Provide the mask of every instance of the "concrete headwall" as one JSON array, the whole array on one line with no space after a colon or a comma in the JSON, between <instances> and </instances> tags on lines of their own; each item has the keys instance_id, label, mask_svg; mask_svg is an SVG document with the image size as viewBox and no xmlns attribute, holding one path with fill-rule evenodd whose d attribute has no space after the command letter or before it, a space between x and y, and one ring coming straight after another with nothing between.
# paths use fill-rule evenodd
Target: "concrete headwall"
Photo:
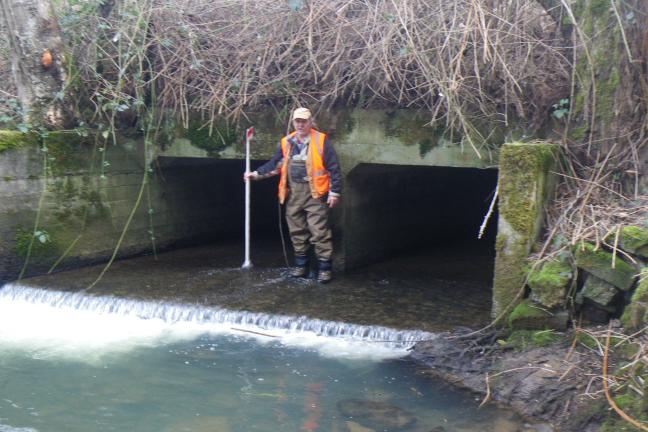
<instances>
[{"instance_id":1,"label":"concrete headwall","mask_svg":"<svg viewBox=\"0 0 648 432\"><path fill-rule=\"evenodd\" d=\"M510 143L503 146L501 151L500 172L498 183L500 211L496 244L496 257L493 290L493 301L492 316L497 317L513 308L521 300L525 284L527 258L540 233L543 223L544 209L556 183L555 175L551 174L555 167L558 155L558 147L549 143Z\"/></svg>"},{"instance_id":2,"label":"concrete headwall","mask_svg":"<svg viewBox=\"0 0 648 432\"><path fill-rule=\"evenodd\" d=\"M0 281L18 278L29 251L30 256L25 275L46 272L60 259L59 268L109 259L131 214L133 215L117 256L125 256L151 251L153 247L164 248L174 244L211 241L227 237L242 231L242 193L231 193L237 189L242 190L241 174L244 165L236 161L193 160L177 159L170 161L161 160L145 168L143 161L143 146L139 140L120 139L117 146L107 146L104 156L93 138L83 138L73 133L52 133L42 140L16 132L0 132L0 277ZM144 169L150 169L148 186L142 190ZM31 241L37 219L36 238Z\"/></svg>"},{"instance_id":3,"label":"concrete headwall","mask_svg":"<svg viewBox=\"0 0 648 432\"><path fill-rule=\"evenodd\" d=\"M456 134L452 135L443 129L430 127L428 114L410 110L347 110L337 109L316 114L316 127L328 134L339 156L343 171L347 173L360 163L407 165L483 168L495 167L497 163L497 151L490 150L500 144L495 137L490 143L476 143L477 151L473 150L468 140ZM175 157L235 159L239 160L245 157L243 129L225 125L213 125L210 135L209 125L196 121L191 123L189 129L177 129L175 138L159 152L160 156ZM255 126L255 136L251 148L252 158L259 160L268 159L276 149L280 138L291 130L289 124L280 122L278 114L249 114L249 123ZM491 131L494 137L499 135Z\"/></svg>"}]
</instances>

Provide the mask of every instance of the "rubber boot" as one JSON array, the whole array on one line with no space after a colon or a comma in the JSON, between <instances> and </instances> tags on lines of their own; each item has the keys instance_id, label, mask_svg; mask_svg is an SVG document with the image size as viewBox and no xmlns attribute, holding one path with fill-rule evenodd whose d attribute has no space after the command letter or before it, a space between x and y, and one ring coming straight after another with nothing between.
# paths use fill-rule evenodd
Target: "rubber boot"
<instances>
[{"instance_id":1,"label":"rubber boot","mask_svg":"<svg viewBox=\"0 0 648 432\"><path fill-rule=\"evenodd\" d=\"M299 278L306 277L308 273L308 257L304 255L295 255L294 260L295 264L290 273L291 277Z\"/></svg>"},{"instance_id":2,"label":"rubber boot","mask_svg":"<svg viewBox=\"0 0 648 432\"><path fill-rule=\"evenodd\" d=\"M332 278L332 264L330 260L318 260L318 271L317 282L324 284L330 282Z\"/></svg>"}]
</instances>

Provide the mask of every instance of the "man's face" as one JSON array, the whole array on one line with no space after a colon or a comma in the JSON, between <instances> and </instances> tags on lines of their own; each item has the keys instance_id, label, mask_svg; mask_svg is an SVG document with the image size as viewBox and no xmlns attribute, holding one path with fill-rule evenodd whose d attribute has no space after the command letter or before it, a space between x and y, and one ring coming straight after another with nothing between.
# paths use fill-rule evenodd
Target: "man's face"
<instances>
[{"instance_id":1,"label":"man's face","mask_svg":"<svg viewBox=\"0 0 648 432\"><path fill-rule=\"evenodd\" d=\"M293 124L294 128L298 135L302 136L306 136L310 132L311 126L311 120L297 119L293 119Z\"/></svg>"}]
</instances>

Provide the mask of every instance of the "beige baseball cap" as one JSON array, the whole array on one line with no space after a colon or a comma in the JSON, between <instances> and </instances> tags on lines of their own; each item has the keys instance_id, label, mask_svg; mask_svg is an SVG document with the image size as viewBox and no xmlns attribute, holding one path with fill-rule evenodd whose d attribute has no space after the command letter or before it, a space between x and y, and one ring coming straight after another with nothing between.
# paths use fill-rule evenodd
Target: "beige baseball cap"
<instances>
[{"instance_id":1,"label":"beige baseball cap","mask_svg":"<svg viewBox=\"0 0 648 432\"><path fill-rule=\"evenodd\" d=\"M310 110L306 108L298 108L296 109L295 109L292 116L293 120L298 119L308 120L312 117Z\"/></svg>"}]
</instances>

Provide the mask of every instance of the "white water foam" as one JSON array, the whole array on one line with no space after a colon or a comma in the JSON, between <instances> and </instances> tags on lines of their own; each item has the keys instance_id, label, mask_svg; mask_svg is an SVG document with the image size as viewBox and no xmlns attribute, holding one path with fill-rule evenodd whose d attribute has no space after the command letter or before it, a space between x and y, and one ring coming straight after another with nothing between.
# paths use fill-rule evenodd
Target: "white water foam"
<instances>
[{"instance_id":1,"label":"white water foam","mask_svg":"<svg viewBox=\"0 0 648 432\"><path fill-rule=\"evenodd\" d=\"M206 334L229 334L253 338L263 343L278 341L286 345L316 350L323 355L333 357L383 359L403 356L416 341L435 338L433 334L420 331L406 331L377 326L364 326L292 316L235 311L220 308L152 301L141 301L110 296L97 296L28 287L15 283L9 283L0 288L0 350L27 350L35 358L65 358L95 363L105 354L129 351L135 348L195 339Z\"/></svg>"},{"instance_id":2,"label":"white water foam","mask_svg":"<svg viewBox=\"0 0 648 432\"><path fill-rule=\"evenodd\" d=\"M0 432L39 432L35 429L31 428L17 428L6 425L0 424Z\"/></svg>"}]
</instances>

